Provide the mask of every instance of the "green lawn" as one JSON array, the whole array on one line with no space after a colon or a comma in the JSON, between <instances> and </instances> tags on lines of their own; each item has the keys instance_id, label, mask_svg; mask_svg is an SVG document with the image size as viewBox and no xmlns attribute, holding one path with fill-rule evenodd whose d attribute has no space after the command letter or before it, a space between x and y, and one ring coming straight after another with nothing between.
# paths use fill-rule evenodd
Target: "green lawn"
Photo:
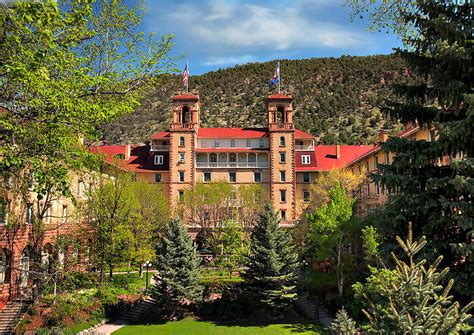
<instances>
[{"instance_id":1,"label":"green lawn","mask_svg":"<svg viewBox=\"0 0 474 335\"><path fill-rule=\"evenodd\" d=\"M135 334L192 335L280 335L293 334L304 335L325 334L324 327L315 326L308 324L281 324L259 325L231 324L217 324L210 322L199 321L192 319L185 319L174 322L168 322L163 324L143 325L132 325L123 327L113 334Z\"/></svg>"}]
</instances>

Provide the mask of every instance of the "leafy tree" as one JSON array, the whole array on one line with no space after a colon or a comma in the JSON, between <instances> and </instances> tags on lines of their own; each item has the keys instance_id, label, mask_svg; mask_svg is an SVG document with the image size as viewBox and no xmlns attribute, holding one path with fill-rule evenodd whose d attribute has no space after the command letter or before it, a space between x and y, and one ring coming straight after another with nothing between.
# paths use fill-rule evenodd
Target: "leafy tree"
<instances>
[{"instance_id":1,"label":"leafy tree","mask_svg":"<svg viewBox=\"0 0 474 335\"><path fill-rule=\"evenodd\" d=\"M261 213L259 222L252 231L250 253L246 263L247 269L242 275L246 282L249 292L256 298L256 302L269 306L275 309L283 308L295 299L296 295L295 291L296 287L296 272L298 264L298 257L291 243L289 232L279 226L280 220L269 204L265 208Z\"/></svg>"},{"instance_id":2,"label":"leafy tree","mask_svg":"<svg viewBox=\"0 0 474 335\"><path fill-rule=\"evenodd\" d=\"M352 335L357 334L357 331L356 322L351 319L345 310L344 308L340 310L337 312L336 317L329 327L332 333L338 335Z\"/></svg>"},{"instance_id":3,"label":"leafy tree","mask_svg":"<svg viewBox=\"0 0 474 335\"><path fill-rule=\"evenodd\" d=\"M145 181L135 181L130 184L133 197L133 205L130 220L130 226L132 238L129 242L131 245L131 259L140 265L140 278L143 274L143 264L147 261L151 261L155 256L155 245L157 242L160 231L164 224L168 219L168 203L166 195L160 185L152 184Z\"/></svg>"},{"instance_id":4,"label":"leafy tree","mask_svg":"<svg viewBox=\"0 0 474 335\"><path fill-rule=\"evenodd\" d=\"M232 271L238 268L238 267L242 262L243 249L244 245L243 236L243 231L242 227L239 223L234 220L229 220L224 222L220 230L219 244L221 252L221 258L220 263L229 273L229 277L232 277Z\"/></svg>"},{"instance_id":5,"label":"leafy tree","mask_svg":"<svg viewBox=\"0 0 474 335\"><path fill-rule=\"evenodd\" d=\"M129 185L132 181L132 176L124 173L118 172L115 176L98 178L96 187L89 196L82 208L86 221L84 228L84 237L90 237L92 244L92 250L93 260L100 272L100 283L102 284L104 280L105 267L108 266L110 279L112 279L114 266L130 259L133 251L130 242L133 238L133 234L130 223L134 200L132 191Z\"/></svg>"},{"instance_id":6,"label":"leafy tree","mask_svg":"<svg viewBox=\"0 0 474 335\"><path fill-rule=\"evenodd\" d=\"M343 297L344 277L344 255L347 242L355 228L353 217L353 208L355 201L352 197L348 196L342 186L337 182L335 187L330 191L329 198L329 202L319 208L313 213L308 213L307 217L311 230L311 238L313 245L315 245L315 253L317 258L322 260L332 256L336 260L337 278L337 283L339 296Z\"/></svg>"},{"instance_id":7,"label":"leafy tree","mask_svg":"<svg viewBox=\"0 0 474 335\"><path fill-rule=\"evenodd\" d=\"M453 298L449 293L453 285L453 278L445 285L441 284L449 269L437 270L443 257L439 256L431 265L426 266L426 259L416 262L415 257L428 242L424 236L416 242L412 240L411 225L406 242L397 236L397 241L408 259L408 263L400 259L392 253L396 266L395 270L381 269L372 269L372 274L367 280L367 284L355 284L356 297L365 299L367 308L363 311L369 321L368 333L390 333L457 334L463 331L469 331L467 323L471 315L467 313L474 306L473 301L461 309L458 302L453 302Z\"/></svg>"},{"instance_id":8,"label":"leafy tree","mask_svg":"<svg viewBox=\"0 0 474 335\"><path fill-rule=\"evenodd\" d=\"M240 185L237 190L237 200L239 203L238 216L238 220L247 232L250 229L258 222L259 214L263 209L265 205L270 199L268 191L264 189L261 185L257 184Z\"/></svg>"},{"instance_id":9,"label":"leafy tree","mask_svg":"<svg viewBox=\"0 0 474 335\"><path fill-rule=\"evenodd\" d=\"M382 146L383 150L396 154L392 165L382 165L378 173L372 177L392 193L380 230L387 236L392 236L410 222L414 222L414 235L427 235L428 243L423 256L432 262L439 255L444 255L442 266L449 266L451 270L448 276L456 278L455 292L468 298L474 290L471 275L473 271L472 254L473 219L474 213L472 172L474 168L474 148L472 140L474 134L473 101L473 80L472 9L470 2L436 2L416 1L416 9L402 15L404 22L415 25L417 34L408 41L407 49L396 51L424 81L394 86L394 92L404 99L400 101L389 101L386 111L392 118L407 123L417 124L431 133L432 141L415 141L399 138L392 138ZM398 247L389 243L387 247Z\"/></svg>"},{"instance_id":10,"label":"leafy tree","mask_svg":"<svg viewBox=\"0 0 474 335\"><path fill-rule=\"evenodd\" d=\"M157 300L161 304L166 308L170 308L174 312L182 304L188 301L195 302L199 300L202 296L202 288L199 283L199 259L193 247L191 236L190 236L180 220L175 219L165 226L163 234L157 247L157 261L156 259L157 272L154 277L155 283L152 288L151 293Z\"/></svg>"}]
</instances>

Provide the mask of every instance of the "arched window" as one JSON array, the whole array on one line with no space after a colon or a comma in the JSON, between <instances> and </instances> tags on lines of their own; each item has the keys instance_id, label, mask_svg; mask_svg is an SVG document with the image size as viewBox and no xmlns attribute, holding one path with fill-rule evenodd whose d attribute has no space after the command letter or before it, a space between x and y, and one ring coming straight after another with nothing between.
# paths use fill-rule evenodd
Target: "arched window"
<instances>
[{"instance_id":1,"label":"arched window","mask_svg":"<svg viewBox=\"0 0 474 335\"><path fill-rule=\"evenodd\" d=\"M185 124L189 123L190 119L189 111L189 107L187 106L183 106L182 109L182 123Z\"/></svg>"},{"instance_id":2,"label":"arched window","mask_svg":"<svg viewBox=\"0 0 474 335\"><path fill-rule=\"evenodd\" d=\"M28 248L29 247L25 248L21 255L20 260L19 266L20 274L19 278L20 286L26 286L28 283L29 272L30 262L30 257Z\"/></svg>"},{"instance_id":3,"label":"arched window","mask_svg":"<svg viewBox=\"0 0 474 335\"><path fill-rule=\"evenodd\" d=\"M277 118L278 122L282 123L286 122L285 119L284 107L283 106L279 106L277 109Z\"/></svg>"},{"instance_id":4,"label":"arched window","mask_svg":"<svg viewBox=\"0 0 474 335\"><path fill-rule=\"evenodd\" d=\"M280 139L280 146L284 147L286 145L285 141L285 137L283 136L281 136Z\"/></svg>"},{"instance_id":5,"label":"arched window","mask_svg":"<svg viewBox=\"0 0 474 335\"><path fill-rule=\"evenodd\" d=\"M237 155L234 153L230 153L229 156L229 162L233 163L237 162Z\"/></svg>"},{"instance_id":6,"label":"arched window","mask_svg":"<svg viewBox=\"0 0 474 335\"><path fill-rule=\"evenodd\" d=\"M213 163L217 162L217 154L215 153L211 153L209 157L211 163L212 161Z\"/></svg>"},{"instance_id":7,"label":"arched window","mask_svg":"<svg viewBox=\"0 0 474 335\"><path fill-rule=\"evenodd\" d=\"M0 284L6 282L6 278L7 278L6 274L7 270L7 257L6 252L2 249L0 249Z\"/></svg>"},{"instance_id":8,"label":"arched window","mask_svg":"<svg viewBox=\"0 0 474 335\"><path fill-rule=\"evenodd\" d=\"M179 145L180 147L184 147L185 145L185 140L184 136L181 136L179 139Z\"/></svg>"}]
</instances>

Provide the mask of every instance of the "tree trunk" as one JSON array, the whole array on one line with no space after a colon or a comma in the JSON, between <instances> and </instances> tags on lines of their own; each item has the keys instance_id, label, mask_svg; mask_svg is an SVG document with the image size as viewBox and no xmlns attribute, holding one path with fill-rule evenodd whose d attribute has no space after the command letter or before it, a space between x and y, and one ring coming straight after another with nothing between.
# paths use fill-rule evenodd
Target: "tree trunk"
<instances>
[{"instance_id":1,"label":"tree trunk","mask_svg":"<svg viewBox=\"0 0 474 335\"><path fill-rule=\"evenodd\" d=\"M139 277L142 278L143 278L143 263L140 262L139 267Z\"/></svg>"},{"instance_id":2,"label":"tree trunk","mask_svg":"<svg viewBox=\"0 0 474 335\"><path fill-rule=\"evenodd\" d=\"M338 247L337 264L337 277L338 293L341 298L343 297L343 287L344 281L343 272L342 265L343 267L342 261L343 241L343 235L341 235L339 239Z\"/></svg>"},{"instance_id":3,"label":"tree trunk","mask_svg":"<svg viewBox=\"0 0 474 335\"><path fill-rule=\"evenodd\" d=\"M109 266L109 281L112 281L113 277L113 266L111 263Z\"/></svg>"}]
</instances>

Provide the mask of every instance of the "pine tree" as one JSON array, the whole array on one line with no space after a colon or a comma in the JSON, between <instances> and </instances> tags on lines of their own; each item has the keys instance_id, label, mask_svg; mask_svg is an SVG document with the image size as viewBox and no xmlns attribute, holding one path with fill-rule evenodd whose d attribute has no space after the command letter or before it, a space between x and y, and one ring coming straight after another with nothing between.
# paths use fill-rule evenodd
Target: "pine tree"
<instances>
[{"instance_id":1,"label":"pine tree","mask_svg":"<svg viewBox=\"0 0 474 335\"><path fill-rule=\"evenodd\" d=\"M152 288L152 294L159 304L165 308L175 310L179 305L188 301L195 302L199 300L202 296L202 288L199 283L200 272L199 269L199 260L193 247L191 237L180 220L174 219L167 225L157 248L157 273L154 277L155 283Z\"/></svg>"},{"instance_id":2,"label":"pine tree","mask_svg":"<svg viewBox=\"0 0 474 335\"><path fill-rule=\"evenodd\" d=\"M336 317L329 327L329 328L333 334L340 335L353 335L357 333L357 331L356 322L351 319L348 314L343 307L336 315Z\"/></svg>"},{"instance_id":3,"label":"pine tree","mask_svg":"<svg viewBox=\"0 0 474 335\"><path fill-rule=\"evenodd\" d=\"M474 145L473 141L474 135L473 53L472 40L472 10L470 2L443 1L416 1L416 9L405 15L405 22L415 25L417 34L408 41L408 49L397 52L424 81L395 87L395 91L402 98L401 102L391 102L386 110L393 119L426 127L432 134L433 141L414 141L395 137L383 145L383 151L395 153L395 159L391 165L383 165L375 178L393 193L386 209L387 218L381 227L387 236L393 236L410 222L416 223L413 228L414 234L427 236L428 245L423 256L432 262L438 255L444 255L442 265L451 267L450 277L456 278L455 292L467 298L474 290L474 281L469 277L473 270L472 262L474 215L473 197Z\"/></svg>"},{"instance_id":4,"label":"pine tree","mask_svg":"<svg viewBox=\"0 0 474 335\"><path fill-rule=\"evenodd\" d=\"M260 216L259 221L253 230L251 238L251 243L250 256L248 257L246 266L249 267L242 276L245 279L249 293L255 297L257 302L271 307L277 309L283 308L294 300L296 296L296 271L298 264L298 258L291 242L289 232L284 229L279 227L281 221L270 205L266 205Z\"/></svg>"},{"instance_id":5,"label":"pine tree","mask_svg":"<svg viewBox=\"0 0 474 335\"><path fill-rule=\"evenodd\" d=\"M413 242L411 224L406 242L397 236L398 243L408 258L408 264L392 253L396 266L393 276L386 277L387 271L372 271L372 275L367 280L368 284L362 285L358 284L354 286L357 296L363 296L368 304L368 308L363 311L369 321L369 333L384 334L456 334L469 329L467 322L471 316L468 312L473 306L472 302L460 310L459 302L452 302L453 298L449 293L453 285L454 279L449 280L447 285L441 284L449 269L438 271L438 267L443 257L439 256L433 264L426 266L426 259L417 262L414 257L427 243L426 236Z\"/></svg>"}]
</instances>

